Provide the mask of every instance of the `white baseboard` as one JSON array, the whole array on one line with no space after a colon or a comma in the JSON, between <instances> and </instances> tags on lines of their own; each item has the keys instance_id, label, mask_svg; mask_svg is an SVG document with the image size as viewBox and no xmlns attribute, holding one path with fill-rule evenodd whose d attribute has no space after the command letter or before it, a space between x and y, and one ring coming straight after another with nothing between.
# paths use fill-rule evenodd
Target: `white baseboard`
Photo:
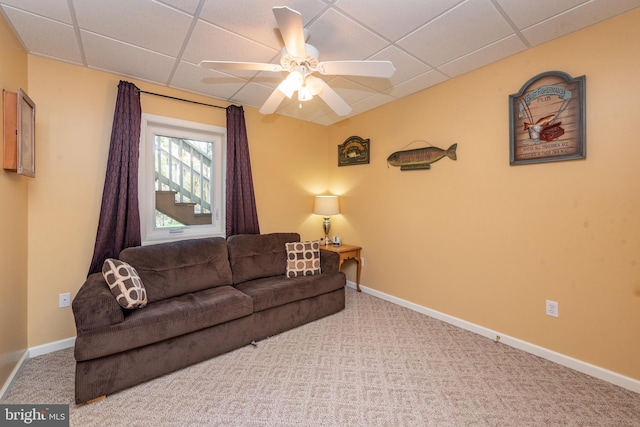
<instances>
[{"instance_id":1,"label":"white baseboard","mask_svg":"<svg viewBox=\"0 0 640 427\"><path fill-rule=\"evenodd\" d=\"M16 365L9 376L0 390L0 402L5 398L5 393L9 390L10 386L21 368L23 364L28 358L29 351L26 349L18 361Z\"/></svg>"},{"instance_id":2,"label":"white baseboard","mask_svg":"<svg viewBox=\"0 0 640 427\"><path fill-rule=\"evenodd\" d=\"M76 344L75 343L76 337L69 338L50 343L44 344L39 346L31 347L29 350L29 358L31 358L50 353L56 351L72 347Z\"/></svg>"},{"instance_id":3,"label":"white baseboard","mask_svg":"<svg viewBox=\"0 0 640 427\"><path fill-rule=\"evenodd\" d=\"M6 391L8 391L16 376L22 367L25 361L31 358L50 353L56 351L75 346L75 337L70 338L38 346L32 347L24 351L24 353L16 365L0 390L0 402L4 399Z\"/></svg>"},{"instance_id":4,"label":"white baseboard","mask_svg":"<svg viewBox=\"0 0 640 427\"><path fill-rule=\"evenodd\" d=\"M367 287L360 284L361 291L368 294L415 311L493 340L499 337L499 342L540 357L561 365L624 388L640 394L640 381L553 351L501 333L419 305ZM348 281L347 286L356 289L355 282Z\"/></svg>"}]
</instances>

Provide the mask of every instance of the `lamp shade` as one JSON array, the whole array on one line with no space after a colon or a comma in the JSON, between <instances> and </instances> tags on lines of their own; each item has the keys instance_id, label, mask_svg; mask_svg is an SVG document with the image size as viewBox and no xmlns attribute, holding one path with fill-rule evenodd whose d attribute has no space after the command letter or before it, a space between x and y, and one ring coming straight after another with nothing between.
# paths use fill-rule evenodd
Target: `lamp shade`
<instances>
[{"instance_id":1,"label":"lamp shade","mask_svg":"<svg viewBox=\"0 0 640 427\"><path fill-rule=\"evenodd\" d=\"M339 208L338 196L316 196L315 199L314 213L319 215L328 216L335 215L340 213Z\"/></svg>"}]
</instances>

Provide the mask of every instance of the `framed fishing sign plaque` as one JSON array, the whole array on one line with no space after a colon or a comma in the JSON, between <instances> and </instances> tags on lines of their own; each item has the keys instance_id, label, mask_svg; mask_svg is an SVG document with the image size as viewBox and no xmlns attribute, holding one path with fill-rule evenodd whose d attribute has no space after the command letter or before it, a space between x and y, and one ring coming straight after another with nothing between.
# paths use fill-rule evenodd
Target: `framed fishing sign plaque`
<instances>
[{"instance_id":1,"label":"framed fishing sign plaque","mask_svg":"<svg viewBox=\"0 0 640 427\"><path fill-rule=\"evenodd\" d=\"M363 164L369 164L370 160L370 140L355 136L351 136L344 141L343 144L338 145L338 166L345 166Z\"/></svg>"},{"instance_id":2,"label":"framed fishing sign plaque","mask_svg":"<svg viewBox=\"0 0 640 427\"><path fill-rule=\"evenodd\" d=\"M510 164L514 165L580 159L586 158L585 130L585 76L573 78L569 74L558 71L551 71L537 75L524 84L518 93L509 95L510 134Z\"/></svg>"}]
</instances>

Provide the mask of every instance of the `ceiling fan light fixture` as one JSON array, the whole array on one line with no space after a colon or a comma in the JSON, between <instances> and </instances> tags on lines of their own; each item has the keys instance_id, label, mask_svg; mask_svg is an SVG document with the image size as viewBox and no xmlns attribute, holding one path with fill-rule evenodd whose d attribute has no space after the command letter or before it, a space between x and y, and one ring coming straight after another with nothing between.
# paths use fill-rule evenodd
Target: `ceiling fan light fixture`
<instances>
[{"instance_id":1,"label":"ceiling fan light fixture","mask_svg":"<svg viewBox=\"0 0 640 427\"><path fill-rule=\"evenodd\" d=\"M278 90L283 93L286 97L291 98L296 89L287 79L284 79L278 86Z\"/></svg>"},{"instance_id":2,"label":"ceiling fan light fixture","mask_svg":"<svg viewBox=\"0 0 640 427\"><path fill-rule=\"evenodd\" d=\"M291 98L292 94L297 90L301 88L303 84L305 76L305 69L299 66L288 74L286 78L277 88L289 98Z\"/></svg>"},{"instance_id":3,"label":"ceiling fan light fixture","mask_svg":"<svg viewBox=\"0 0 640 427\"><path fill-rule=\"evenodd\" d=\"M310 89L311 95L315 96L316 95L317 95L322 91L323 87L323 81L320 79L312 75L309 75L305 81L305 85Z\"/></svg>"}]
</instances>

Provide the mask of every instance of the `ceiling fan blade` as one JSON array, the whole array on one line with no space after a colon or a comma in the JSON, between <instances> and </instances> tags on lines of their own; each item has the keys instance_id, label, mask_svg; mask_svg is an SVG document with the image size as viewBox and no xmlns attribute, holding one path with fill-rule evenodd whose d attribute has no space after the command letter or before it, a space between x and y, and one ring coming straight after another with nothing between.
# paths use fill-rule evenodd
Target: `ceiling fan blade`
<instances>
[{"instance_id":1,"label":"ceiling fan blade","mask_svg":"<svg viewBox=\"0 0 640 427\"><path fill-rule=\"evenodd\" d=\"M278 72L283 70L282 66L278 64L265 63L245 62L223 61L210 61L206 60L200 62L199 66L204 68L218 70L222 70L226 69L231 70L239 70L262 71Z\"/></svg>"},{"instance_id":2,"label":"ceiling fan blade","mask_svg":"<svg viewBox=\"0 0 640 427\"><path fill-rule=\"evenodd\" d=\"M312 75L307 77L307 83L315 88L315 91L322 100L340 116L344 116L350 113L352 110L350 106L323 80Z\"/></svg>"},{"instance_id":3,"label":"ceiling fan blade","mask_svg":"<svg viewBox=\"0 0 640 427\"><path fill-rule=\"evenodd\" d=\"M272 9L280 30L288 54L296 58L305 59L307 55L306 53L305 40L302 17L300 13L283 5L282 7L275 7Z\"/></svg>"},{"instance_id":4,"label":"ceiling fan blade","mask_svg":"<svg viewBox=\"0 0 640 427\"><path fill-rule=\"evenodd\" d=\"M260 113L265 115L274 113L284 98L285 98L285 94L276 88L262 106L259 111Z\"/></svg>"},{"instance_id":5,"label":"ceiling fan blade","mask_svg":"<svg viewBox=\"0 0 640 427\"><path fill-rule=\"evenodd\" d=\"M334 61L320 62L317 66L317 71L322 74L327 75L341 75L364 76L386 78L390 78L396 69L390 61L371 61L347 60L345 61Z\"/></svg>"}]
</instances>

